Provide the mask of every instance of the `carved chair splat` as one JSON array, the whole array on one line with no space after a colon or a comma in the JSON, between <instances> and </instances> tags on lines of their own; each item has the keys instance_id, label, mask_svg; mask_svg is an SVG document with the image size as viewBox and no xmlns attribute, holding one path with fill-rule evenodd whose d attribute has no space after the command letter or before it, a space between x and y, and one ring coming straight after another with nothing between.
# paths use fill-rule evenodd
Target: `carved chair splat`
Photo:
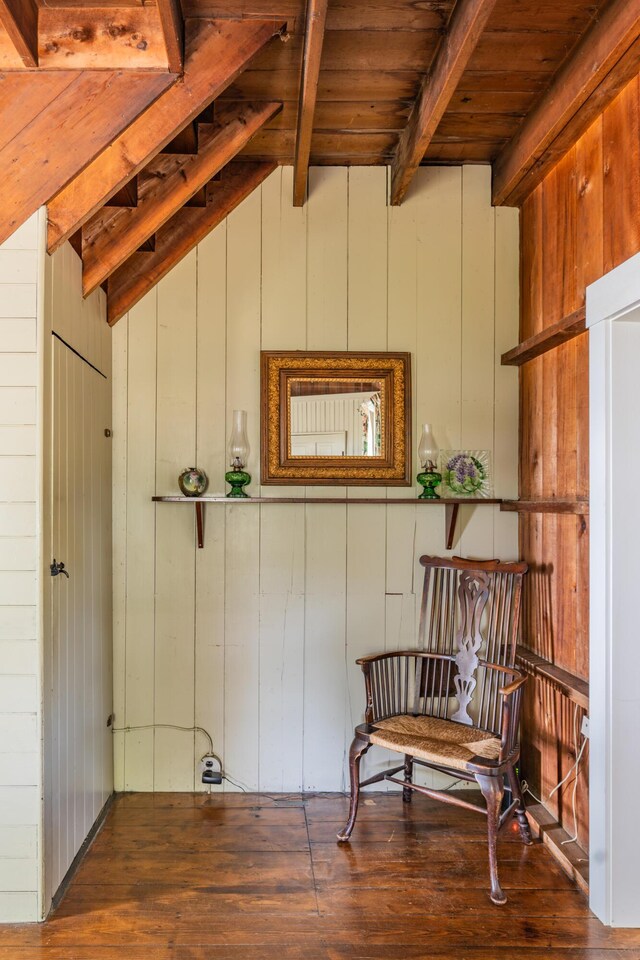
<instances>
[{"instance_id":1,"label":"carved chair splat","mask_svg":"<svg viewBox=\"0 0 640 960\"><path fill-rule=\"evenodd\" d=\"M527 564L423 556L420 561L425 570L419 629L419 649L374 655L357 660L364 673L366 697L365 722L356 727L349 757L351 792L349 818L337 839L348 842L356 820L361 787L385 780L402 785L404 802L410 802L413 790L446 803L487 814L491 899L496 905L507 902L498 879L497 840L499 829L515 814L523 843L532 843L518 774L520 705L525 676L514 667L522 586ZM449 793L413 783L414 763L478 784L486 806L482 807ZM360 761L373 744L403 754L402 764L360 781ZM506 778L513 798L507 810L501 813Z\"/></svg>"}]
</instances>

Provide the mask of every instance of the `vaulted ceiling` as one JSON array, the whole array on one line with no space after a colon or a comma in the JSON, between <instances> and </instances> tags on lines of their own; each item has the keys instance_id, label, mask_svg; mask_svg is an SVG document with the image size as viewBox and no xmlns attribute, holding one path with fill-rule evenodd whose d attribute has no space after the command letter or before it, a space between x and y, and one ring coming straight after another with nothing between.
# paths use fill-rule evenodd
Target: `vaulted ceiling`
<instances>
[{"instance_id":1,"label":"vaulted ceiling","mask_svg":"<svg viewBox=\"0 0 640 960\"><path fill-rule=\"evenodd\" d=\"M418 164L484 162L494 164L494 202L517 204L640 67L640 0L181 0L0 0L0 242L44 202L49 206L49 252L70 238L83 261L84 294L103 284L107 292L109 322L115 322L280 163L295 164L293 203L305 202L308 164L389 164L391 204L402 202Z\"/></svg>"}]
</instances>

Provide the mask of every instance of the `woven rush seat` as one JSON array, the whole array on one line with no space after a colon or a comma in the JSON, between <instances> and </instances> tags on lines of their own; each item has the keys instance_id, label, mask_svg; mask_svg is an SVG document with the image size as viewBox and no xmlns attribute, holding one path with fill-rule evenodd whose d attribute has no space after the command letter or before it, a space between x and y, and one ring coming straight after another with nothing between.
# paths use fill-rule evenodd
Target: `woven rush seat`
<instances>
[{"instance_id":1,"label":"woven rush seat","mask_svg":"<svg viewBox=\"0 0 640 960\"><path fill-rule=\"evenodd\" d=\"M500 753L500 739L492 733L449 720L430 716L398 715L375 723L375 731L369 735L370 743L408 754L439 765L458 770L465 770L474 757L497 761Z\"/></svg>"}]
</instances>

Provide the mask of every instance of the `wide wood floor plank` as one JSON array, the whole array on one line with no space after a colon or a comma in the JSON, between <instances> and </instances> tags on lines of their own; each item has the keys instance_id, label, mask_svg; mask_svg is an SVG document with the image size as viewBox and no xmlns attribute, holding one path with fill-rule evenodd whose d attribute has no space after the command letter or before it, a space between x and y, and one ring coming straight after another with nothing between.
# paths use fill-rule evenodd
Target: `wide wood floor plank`
<instances>
[{"instance_id":1,"label":"wide wood floor plank","mask_svg":"<svg viewBox=\"0 0 640 960\"><path fill-rule=\"evenodd\" d=\"M524 847L514 826L504 829L499 844L501 879L509 899L504 907L496 907L488 900L488 870L484 819L419 797L406 806L397 794L367 796L350 844L336 844L335 833L344 821L348 803L342 795L278 798L252 795L155 794L118 797L55 913L45 924L0 926L0 960L249 960L462 960L639 960L640 931L604 928L589 912L587 902L541 844Z\"/></svg>"},{"instance_id":2,"label":"wide wood floor plank","mask_svg":"<svg viewBox=\"0 0 640 960\"><path fill-rule=\"evenodd\" d=\"M336 944L311 951L283 943L272 946L239 947L205 944L201 945L151 948L134 946L127 948L126 960L210 960L215 953L215 960L355 960L388 960L392 955L386 946L355 947L351 944ZM518 949L518 960L633 960L627 951L580 948L552 949L526 946ZM88 947L38 948L37 960L123 960L122 947ZM408 960L461 960L458 948L431 948L398 942L393 955ZM512 948L474 947L465 949L464 960L513 960ZM0 948L0 960L34 960L33 948Z\"/></svg>"}]
</instances>

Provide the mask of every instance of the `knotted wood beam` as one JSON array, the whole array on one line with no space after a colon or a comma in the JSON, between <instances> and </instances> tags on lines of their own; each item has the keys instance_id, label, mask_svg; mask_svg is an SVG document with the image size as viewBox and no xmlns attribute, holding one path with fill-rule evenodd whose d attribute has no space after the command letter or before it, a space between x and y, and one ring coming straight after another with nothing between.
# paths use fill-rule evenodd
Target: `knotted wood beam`
<instances>
[{"instance_id":1,"label":"knotted wood beam","mask_svg":"<svg viewBox=\"0 0 640 960\"><path fill-rule=\"evenodd\" d=\"M424 156L437 128L483 32L497 0L458 0L453 12L447 33L443 39L430 71L424 78L419 95L412 109L407 125L401 135L391 166L391 205L398 205L402 202L413 177Z\"/></svg>"},{"instance_id":2,"label":"knotted wood beam","mask_svg":"<svg viewBox=\"0 0 640 960\"><path fill-rule=\"evenodd\" d=\"M161 228L156 235L155 252L135 252L107 281L107 311L108 321L112 326L120 318L167 274L171 268L185 256L220 223L278 167L275 162L254 163L248 162L233 162L224 169L221 180L213 184L212 200L204 207L184 207Z\"/></svg>"}]
</instances>

